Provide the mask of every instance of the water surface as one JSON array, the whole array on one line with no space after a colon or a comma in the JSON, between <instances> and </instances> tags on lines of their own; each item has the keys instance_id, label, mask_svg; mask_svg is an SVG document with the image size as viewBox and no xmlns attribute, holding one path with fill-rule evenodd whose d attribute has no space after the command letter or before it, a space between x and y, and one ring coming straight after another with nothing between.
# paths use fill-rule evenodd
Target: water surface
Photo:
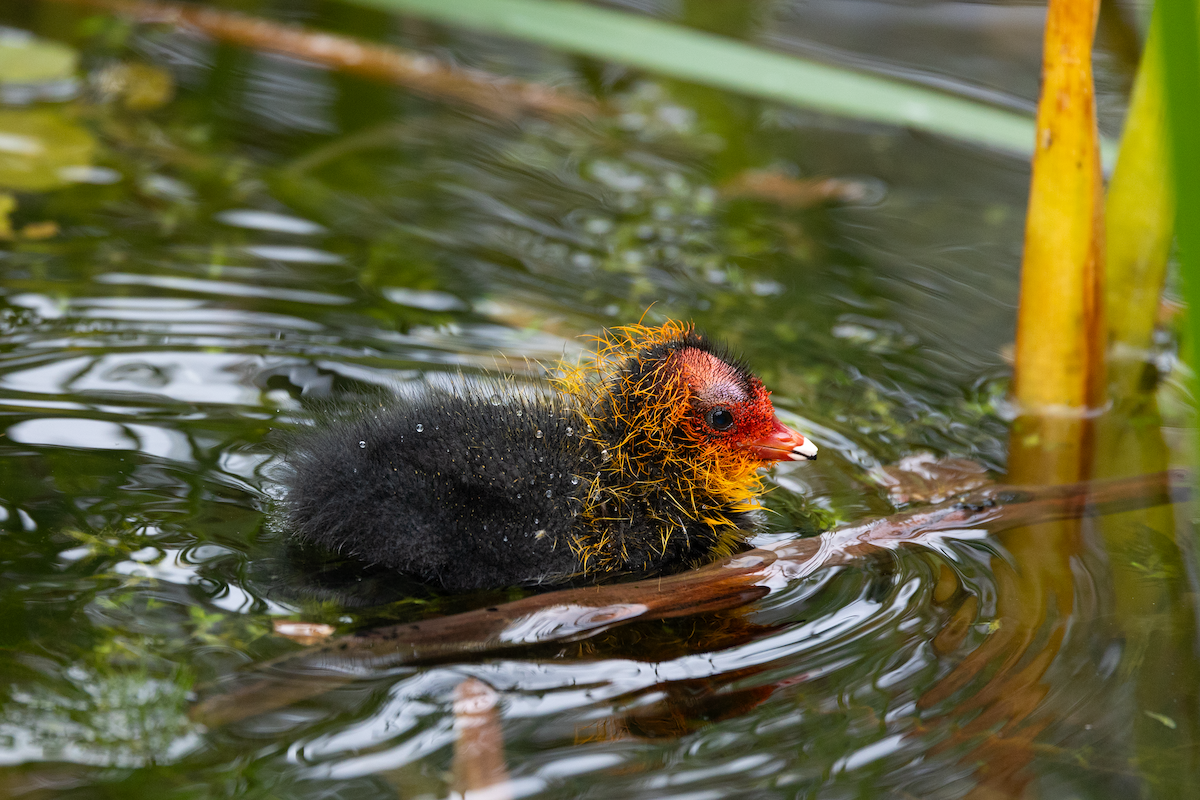
<instances>
[{"instance_id":1,"label":"water surface","mask_svg":"<svg viewBox=\"0 0 1200 800\"><path fill-rule=\"evenodd\" d=\"M615 110L597 119L503 118L169 29L137 26L39 1L0 8L0 23L78 47L83 65L73 99L2 108L82 138L88 168L63 187L17 191L13 227L31 233L0 248L0 429L0 789L21 797L447 797L451 787L455 686L473 676L494 689L513 792L528 797L1176 797L1196 779L1194 623L1169 512L1156 533L1143 516L1117 519L1127 550L1096 522L1082 525L1066 594L1051 601L1023 650L994 646L1016 618L1002 600L1029 570L1010 542L970 532L798 580L745 609L617 628L583 641L425 666L366 670L322 695L215 729L189 721L188 706L234 672L300 648L271 632L273 619L302 618L349 630L374 621L415 620L504 601L516 592L442 599L423 591L379 609L293 596L270 567L280 542L269 524L276 430L295 424L310 399L437 381L457 372L541 380L545 365L582 352L583 335L635 320L690 319L746 356L785 416L821 444L820 461L775 469L766 544L895 510L873 471L915 451L973 459L1000 473L1006 456L1004 349L1012 337L1028 167L1018 158L924 135L815 115L504 40L328 2L221 4L364 37L596 97ZM881 71L1024 110L1035 102L1041 10L1026 5L839 2L756 4L752 15L707 2L616 4L793 53ZM862 200L799 208L729 190L749 170L859 181ZM1103 126L1116 132L1130 75L1117 35L1104 27L1098 49ZM1130 609L1125 596L1159 600ZM145 69L122 84L123 66Z\"/></svg>"}]
</instances>

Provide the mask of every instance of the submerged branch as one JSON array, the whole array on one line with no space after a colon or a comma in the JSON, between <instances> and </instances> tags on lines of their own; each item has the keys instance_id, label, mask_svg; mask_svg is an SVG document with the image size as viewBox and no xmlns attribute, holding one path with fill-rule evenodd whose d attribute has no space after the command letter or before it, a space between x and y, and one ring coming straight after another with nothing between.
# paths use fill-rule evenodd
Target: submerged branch
<instances>
[{"instance_id":1,"label":"submerged branch","mask_svg":"<svg viewBox=\"0 0 1200 800\"><path fill-rule=\"evenodd\" d=\"M346 36L331 34L238 13L189 4L148 0L52 0L120 15L148 24L168 24L196 31L214 39L261 51L274 52L366 78L391 83L432 98L460 102L504 119L527 113L549 116L596 115L600 110L596 103L567 91L498 76L484 71L451 67L431 57Z\"/></svg>"},{"instance_id":2,"label":"submerged branch","mask_svg":"<svg viewBox=\"0 0 1200 800\"><path fill-rule=\"evenodd\" d=\"M956 501L841 528L819 536L752 550L695 570L656 579L550 592L501 605L416 623L391 626L342 637L260 667L248 683L232 691L210 697L193 708L193 717L206 725L220 725L249 717L322 693L369 670L498 653L531 644L584 639L626 622L665 619L734 608L755 601L794 580L828 567L846 565L877 552L966 529L982 529L994 533L1039 522L1099 515L1181 501L1190 495L1191 477L1186 471L1175 470L1130 478L1045 487L994 486L973 492Z\"/></svg>"}]
</instances>

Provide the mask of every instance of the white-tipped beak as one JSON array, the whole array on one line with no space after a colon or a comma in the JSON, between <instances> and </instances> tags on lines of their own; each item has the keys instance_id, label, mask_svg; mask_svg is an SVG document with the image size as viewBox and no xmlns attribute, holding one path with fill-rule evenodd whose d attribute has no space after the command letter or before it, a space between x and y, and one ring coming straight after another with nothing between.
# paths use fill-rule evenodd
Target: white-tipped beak
<instances>
[{"instance_id":1,"label":"white-tipped beak","mask_svg":"<svg viewBox=\"0 0 1200 800\"><path fill-rule=\"evenodd\" d=\"M789 454L790 460L801 461L807 461L816 460L818 451L817 446L810 440L806 439L803 444L793 447Z\"/></svg>"},{"instance_id":2,"label":"white-tipped beak","mask_svg":"<svg viewBox=\"0 0 1200 800\"><path fill-rule=\"evenodd\" d=\"M800 461L815 460L817 453L817 447L798 432L785 426L776 417L773 421L773 429L766 437L740 445L752 452L762 461Z\"/></svg>"}]
</instances>

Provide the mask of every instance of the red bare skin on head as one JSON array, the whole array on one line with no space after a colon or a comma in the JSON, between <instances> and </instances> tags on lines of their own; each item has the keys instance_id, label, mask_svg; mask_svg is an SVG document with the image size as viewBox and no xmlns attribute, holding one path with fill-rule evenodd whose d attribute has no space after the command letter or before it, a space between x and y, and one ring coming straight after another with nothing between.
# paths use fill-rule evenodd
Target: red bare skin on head
<instances>
[{"instance_id":1,"label":"red bare skin on head","mask_svg":"<svg viewBox=\"0 0 1200 800\"><path fill-rule=\"evenodd\" d=\"M722 447L732 454L748 455L763 462L798 460L809 460L816 457L816 449L802 434L787 427L778 420L768 391L758 378L737 368L708 352L691 347L680 350L675 359L675 365L690 392L691 413L685 418L685 425L699 440Z\"/></svg>"},{"instance_id":2,"label":"red bare skin on head","mask_svg":"<svg viewBox=\"0 0 1200 800\"><path fill-rule=\"evenodd\" d=\"M741 373L733 366L711 354L694 348L684 348L677 356L679 370L691 391L693 412L688 418L690 428L703 439L713 442L719 442L733 448L769 435L775 428L775 411L770 399L770 394L758 378ZM723 416L713 414L722 408L732 414L732 424L724 430L713 424L723 422Z\"/></svg>"}]
</instances>

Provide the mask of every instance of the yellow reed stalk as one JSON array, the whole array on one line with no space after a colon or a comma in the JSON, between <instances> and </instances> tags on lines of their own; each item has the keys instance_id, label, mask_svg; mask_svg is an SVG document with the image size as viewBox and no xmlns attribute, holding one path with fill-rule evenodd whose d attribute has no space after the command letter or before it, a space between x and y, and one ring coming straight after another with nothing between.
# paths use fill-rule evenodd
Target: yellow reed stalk
<instances>
[{"instance_id":1,"label":"yellow reed stalk","mask_svg":"<svg viewBox=\"0 0 1200 800\"><path fill-rule=\"evenodd\" d=\"M1028 210L1017 329L1013 394L1024 415L1014 424L1010 447L1010 477L1021 482L1048 483L1068 482L1085 478L1090 452L1090 429L1085 414L1103 404L1105 392L1103 261L1104 257L1102 177L1090 55L1098 12L1097 0L1051 0L1045 30L1042 87L1037 116L1037 138Z\"/></svg>"},{"instance_id":2,"label":"yellow reed stalk","mask_svg":"<svg viewBox=\"0 0 1200 800\"><path fill-rule=\"evenodd\" d=\"M1091 466L1092 411L1102 406L1105 394L1104 255L1102 179L1091 64L1091 48L1099 10L1098 0L1050 0L1045 31L1042 81L1022 272L1013 394L1022 411L1010 434L1009 480L1018 484L1059 484L1087 479ZM958 730L964 741L977 742L968 759L977 766L978 793L1005 797L1023 794L1041 723L1028 719L1046 696L1045 673L1057 655L1076 607L1071 558L1079 551L1079 520L1051 521L1010 530L998 537L1013 559L992 559L997 580L996 629L919 702L928 707L977 680L981 683L951 712L955 719L971 719Z\"/></svg>"}]
</instances>

